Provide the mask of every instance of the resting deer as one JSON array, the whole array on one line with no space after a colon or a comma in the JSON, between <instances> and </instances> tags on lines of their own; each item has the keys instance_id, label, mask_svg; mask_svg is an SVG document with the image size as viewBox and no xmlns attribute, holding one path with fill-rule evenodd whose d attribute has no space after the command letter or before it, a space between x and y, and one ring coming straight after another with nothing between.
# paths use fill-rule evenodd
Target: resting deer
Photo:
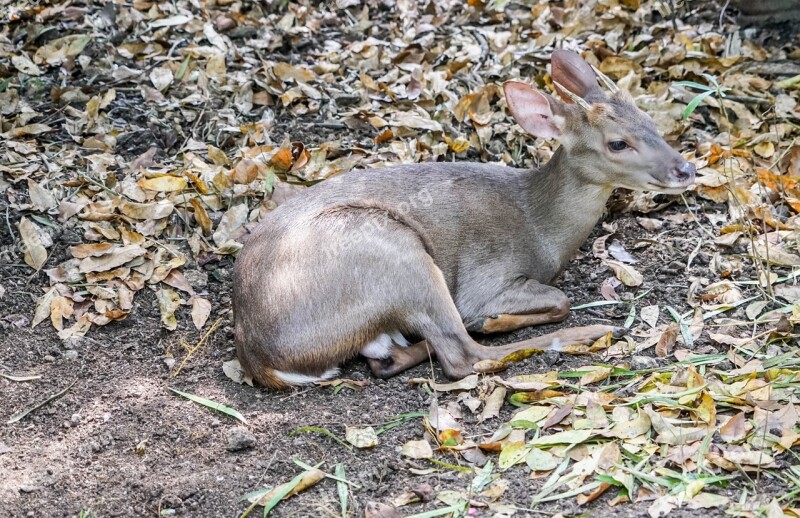
<instances>
[{"instance_id":1,"label":"resting deer","mask_svg":"<svg viewBox=\"0 0 800 518\"><path fill-rule=\"evenodd\" d=\"M573 343L587 343L617 329L604 325L571 328L503 346L489 347L477 343L468 333L506 332L532 325L563 321L568 315L570 302L563 292L550 286L601 218L607 200L615 187L678 193L694 182L695 168L661 139L651 119L637 108L628 94L617 90L609 97L604 93L592 68L574 52L554 51L550 74L565 103L517 81L503 85L508 108L519 125L533 136L559 139L560 147L541 169L530 170L475 163L426 163L348 172L311 187L269 213L246 242L235 263L233 300L237 354L245 371L261 384L275 388L310 383L336 376L340 364L360 354L366 357L375 375L386 378L422 362L434 353L449 378L468 376L477 361L502 358L521 349L557 349ZM607 86L615 88L612 82L600 74ZM410 337L422 340L410 346Z\"/></svg>"}]
</instances>

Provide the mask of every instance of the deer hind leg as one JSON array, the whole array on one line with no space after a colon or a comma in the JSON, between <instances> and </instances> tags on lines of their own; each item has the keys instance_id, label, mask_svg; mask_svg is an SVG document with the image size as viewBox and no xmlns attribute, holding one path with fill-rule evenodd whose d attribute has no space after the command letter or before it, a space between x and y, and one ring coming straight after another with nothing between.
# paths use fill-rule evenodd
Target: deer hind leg
<instances>
[{"instance_id":1,"label":"deer hind leg","mask_svg":"<svg viewBox=\"0 0 800 518\"><path fill-rule=\"evenodd\" d=\"M368 363L372 371L375 376L383 379L391 377L422 363L429 360L433 354L427 342L423 340L412 345L404 347L395 347L390 350L388 355L381 358L374 358L368 357Z\"/></svg>"}]
</instances>

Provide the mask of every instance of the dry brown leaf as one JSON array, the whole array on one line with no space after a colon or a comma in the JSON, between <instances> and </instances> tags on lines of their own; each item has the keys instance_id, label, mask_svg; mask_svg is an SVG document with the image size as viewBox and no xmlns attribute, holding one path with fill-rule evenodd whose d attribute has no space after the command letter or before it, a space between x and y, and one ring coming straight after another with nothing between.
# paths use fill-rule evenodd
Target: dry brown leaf
<instances>
[{"instance_id":1,"label":"dry brown leaf","mask_svg":"<svg viewBox=\"0 0 800 518\"><path fill-rule=\"evenodd\" d=\"M671 354L679 334L679 325L676 323L671 323L666 328L659 339L655 347L655 351L658 357L664 358Z\"/></svg>"},{"instance_id":2,"label":"dry brown leaf","mask_svg":"<svg viewBox=\"0 0 800 518\"><path fill-rule=\"evenodd\" d=\"M30 179L28 179L28 185L29 193L33 206L38 210L42 212L46 212L57 207L58 203L50 190L37 183Z\"/></svg>"},{"instance_id":3,"label":"dry brown leaf","mask_svg":"<svg viewBox=\"0 0 800 518\"><path fill-rule=\"evenodd\" d=\"M37 300L33 318L31 323L31 327L36 327L41 322L49 317L50 317L52 301L58 296L55 286L49 289L41 296Z\"/></svg>"},{"instance_id":4,"label":"dry brown leaf","mask_svg":"<svg viewBox=\"0 0 800 518\"><path fill-rule=\"evenodd\" d=\"M130 245L126 246L114 246L108 253L98 256L91 255L81 260L79 264L79 270L81 273L94 272L104 272L118 267L136 258L143 256L147 251L139 245Z\"/></svg>"},{"instance_id":5,"label":"dry brown leaf","mask_svg":"<svg viewBox=\"0 0 800 518\"><path fill-rule=\"evenodd\" d=\"M23 247L23 258L26 264L38 271L42 268L47 259L47 251L43 245L40 233L41 229L34 223L25 217L22 217L18 225Z\"/></svg>"},{"instance_id":6,"label":"dry brown leaf","mask_svg":"<svg viewBox=\"0 0 800 518\"><path fill-rule=\"evenodd\" d=\"M722 439L729 443L743 440L748 432L748 425L744 413L740 412L726 421L724 425L720 427L719 432Z\"/></svg>"},{"instance_id":7,"label":"dry brown leaf","mask_svg":"<svg viewBox=\"0 0 800 518\"><path fill-rule=\"evenodd\" d=\"M402 447L401 454L407 457L415 459L428 459L433 457L433 452L429 443L425 440L417 440L415 441L407 441Z\"/></svg>"},{"instance_id":8,"label":"dry brown leaf","mask_svg":"<svg viewBox=\"0 0 800 518\"><path fill-rule=\"evenodd\" d=\"M478 418L479 423L499 416L500 410L504 404L507 391L504 387L496 387L486 400L483 410Z\"/></svg>"},{"instance_id":9,"label":"dry brown leaf","mask_svg":"<svg viewBox=\"0 0 800 518\"><path fill-rule=\"evenodd\" d=\"M192 304L191 317L196 329L201 330L207 321L210 315L212 307L210 301L204 298L197 296L193 296L190 300Z\"/></svg>"}]
</instances>

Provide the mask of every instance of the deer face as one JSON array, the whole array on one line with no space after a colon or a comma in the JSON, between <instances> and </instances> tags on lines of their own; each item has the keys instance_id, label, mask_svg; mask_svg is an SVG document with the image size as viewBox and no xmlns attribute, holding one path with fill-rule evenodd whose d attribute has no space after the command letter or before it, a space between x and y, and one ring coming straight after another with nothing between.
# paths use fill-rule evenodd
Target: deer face
<instances>
[{"instance_id":1,"label":"deer face","mask_svg":"<svg viewBox=\"0 0 800 518\"><path fill-rule=\"evenodd\" d=\"M593 69L577 54L566 51L555 51L552 58L552 80L568 102L561 102L522 83L508 81L504 86L507 101L512 115L525 130L536 136L558 139L569 155L569 163L579 169L585 181L604 186L674 193L680 193L694 182L695 167L667 144L659 134L651 118L635 106L632 98L625 92L617 91L610 98L600 89Z\"/></svg>"}]
</instances>

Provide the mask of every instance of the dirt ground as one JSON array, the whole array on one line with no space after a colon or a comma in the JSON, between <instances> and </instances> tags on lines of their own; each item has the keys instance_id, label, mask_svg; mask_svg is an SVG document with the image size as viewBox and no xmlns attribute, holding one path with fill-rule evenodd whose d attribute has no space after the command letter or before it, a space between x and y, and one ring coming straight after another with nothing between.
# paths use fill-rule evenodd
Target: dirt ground
<instances>
[{"instance_id":1,"label":"dirt ground","mask_svg":"<svg viewBox=\"0 0 800 518\"><path fill-rule=\"evenodd\" d=\"M201 271L208 275L207 291L222 325L175 378L170 376L165 359L184 356L183 342L195 344L201 336L183 313L178 331L170 333L160 328L158 306L152 291L139 298L128 320L103 327L77 341L63 345L50 327L29 328L37 287L43 280L19 265L0 263L0 274L7 292L0 303L0 369L5 373L42 376L34 382L13 382L0 377L1 422L71 386L66 394L14 424L0 426L0 508L4 516L76 516L88 510L90 516L143 516L148 515L237 516L248 506L239 499L248 492L292 479L299 471L293 457L332 471L334 463L344 463L348 479L362 487L353 492L354 513L360 517L369 501L384 501L425 483L436 489L467 489L471 478L446 469L426 476L413 476L409 467L431 467L423 461L406 461L397 453L404 442L422 437L420 422L414 420L383 433L375 450L349 451L323 435L307 433L289 436L293 429L319 425L343 437L345 425L381 425L402 412L427 410L431 395L407 383L408 378L430 376L430 368L423 365L386 382L372 377L361 359L348 364L342 377L370 380L364 392L315 387L291 392L275 392L233 383L222 373L222 363L234 357L230 317L231 263L209 264ZM669 304L681 309L690 275L702 275L710 258L701 250L687 274L685 264L699 231L694 223L668 223L660 236L648 234L635 221L635 214L614 215L609 222L617 225L623 244L643 260L639 268L648 280L638 291L650 290L636 305ZM335 482L328 479L277 507L274 516L334 516L340 509ZM598 261L588 254L591 238L563 276L561 285L575 305L598 300ZM170 393L168 386L206 397L240 410L257 442L251 450L227 452L227 434L238 425L236 421ZM546 513L646 516L647 503L610 508L602 499L583 510L569 499L539 506L536 511L517 513L534 516ZM547 355L530 359L513 368L518 372L542 372L558 364L558 369L601 361L601 357L560 357ZM626 313L617 305L573 312L566 325L593 323L623 323ZM514 475L513 470L505 476L512 483L503 499L525 509L542 481ZM540 327L487 341L498 343L548 331ZM400 508L403 514L419 513L443 504L426 503ZM779 494L782 490L765 475L758 485L760 491ZM494 431L488 424L482 427L465 417L469 430L477 434ZM660 216L681 215L687 209L675 205ZM712 224L701 215L714 205L696 208L703 224ZM71 238L67 232L60 239L61 253ZM3 224L0 239L7 244L8 230ZM57 252L49 261L60 261ZM435 376L443 379L437 366Z\"/></svg>"}]
</instances>

